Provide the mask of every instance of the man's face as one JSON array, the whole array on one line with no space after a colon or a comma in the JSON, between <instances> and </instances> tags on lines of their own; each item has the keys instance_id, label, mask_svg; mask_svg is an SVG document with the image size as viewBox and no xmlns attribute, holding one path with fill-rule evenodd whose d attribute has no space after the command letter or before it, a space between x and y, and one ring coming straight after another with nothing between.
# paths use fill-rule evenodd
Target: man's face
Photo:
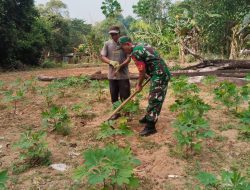
<instances>
[{"instance_id":1,"label":"man's face","mask_svg":"<svg viewBox=\"0 0 250 190\"><path fill-rule=\"evenodd\" d=\"M110 33L112 39L116 42L117 42L120 36L119 37L119 33Z\"/></svg>"},{"instance_id":2,"label":"man's face","mask_svg":"<svg viewBox=\"0 0 250 190\"><path fill-rule=\"evenodd\" d=\"M132 44L130 43L125 43L121 45L121 47L126 54L130 54L132 51Z\"/></svg>"}]
</instances>

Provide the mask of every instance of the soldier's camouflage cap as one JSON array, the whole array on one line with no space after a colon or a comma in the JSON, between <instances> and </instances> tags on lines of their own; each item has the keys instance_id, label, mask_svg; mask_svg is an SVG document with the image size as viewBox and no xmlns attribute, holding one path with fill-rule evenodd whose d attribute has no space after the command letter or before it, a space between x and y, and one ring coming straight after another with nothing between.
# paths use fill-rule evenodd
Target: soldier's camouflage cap
<instances>
[{"instance_id":1,"label":"soldier's camouflage cap","mask_svg":"<svg viewBox=\"0 0 250 190\"><path fill-rule=\"evenodd\" d=\"M128 42L132 42L130 38L127 36L121 36L118 40L118 44L121 45Z\"/></svg>"}]
</instances>

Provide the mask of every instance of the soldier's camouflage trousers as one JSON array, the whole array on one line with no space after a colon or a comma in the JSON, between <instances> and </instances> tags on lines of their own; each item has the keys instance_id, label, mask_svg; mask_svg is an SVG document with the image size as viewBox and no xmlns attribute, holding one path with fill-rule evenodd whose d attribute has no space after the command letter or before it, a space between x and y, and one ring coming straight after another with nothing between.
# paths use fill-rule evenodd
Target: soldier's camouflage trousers
<instances>
[{"instance_id":1,"label":"soldier's camouflage trousers","mask_svg":"<svg viewBox=\"0 0 250 190\"><path fill-rule=\"evenodd\" d=\"M170 80L168 73L163 73L165 74L155 74L151 76L151 82L149 94L149 99L146 116L147 121L156 122L157 122L159 115L161 111L162 105L166 96L167 89L169 80Z\"/></svg>"}]
</instances>

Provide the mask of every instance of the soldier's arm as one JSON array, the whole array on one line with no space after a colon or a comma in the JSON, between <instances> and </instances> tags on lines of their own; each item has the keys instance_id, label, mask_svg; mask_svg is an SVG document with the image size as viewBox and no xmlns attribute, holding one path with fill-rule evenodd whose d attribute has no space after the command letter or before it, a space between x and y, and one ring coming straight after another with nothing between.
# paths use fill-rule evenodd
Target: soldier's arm
<instances>
[{"instance_id":1,"label":"soldier's arm","mask_svg":"<svg viewBox=\"0 0 250 190\"><path fill-rule=\"evenodd\" d=\"M140 71L139 72L138 85L141 86L142 86L142 84L144 80L146 77L146 72L145 68Z\"/></svg>"},{"instance_id":2,"label":"soldier's arm","mask_svg":"<svg viewBox=\"0 0 250 190\"><path fill-rule=\"evenodd\" d=\"M124 62L119 66L122 67L129 64L131 60L131 57L129 55Z\"/></svg>"},{"instance_id":3,"label":"soldier's arm","mask_svg":"<svg viewBox=\"0 0 250 190\"><path fill-rule=\"evenodd\" d=\"M136 65L139 72L139 77L136 88L137 91L141 91L142 87L142 84L146 76L146 67L144 62L142 61L137 60L133 55L132 58L134 61Z\"/></svg>"}]
</instances>

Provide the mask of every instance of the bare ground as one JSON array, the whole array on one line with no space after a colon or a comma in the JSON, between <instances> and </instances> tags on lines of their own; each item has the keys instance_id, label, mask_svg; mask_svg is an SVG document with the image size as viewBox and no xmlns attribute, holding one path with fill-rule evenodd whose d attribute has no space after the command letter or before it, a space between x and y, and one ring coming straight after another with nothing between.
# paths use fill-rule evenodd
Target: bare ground
<instances>
[{"instance_id":1,"label":"bare ground","mask_svg":"<svg viewBox=\"0 0 250 190\"><path fill-rule=\"evenodd\" d=\"M176 141L173 134L175 130L170 126L176 117L176 113L170 112L169 107L175 100L170 87L157 126L158 133L148 137L142 138L137 135L142 128L137 121L144 113L133 116L129 124L135 133L135 135L126 138L122 137L118 140L119 144L129 143L135 156L141 161L141 165L135 169L135 174L140 178L141 186L137 189L150 190L177 190L192 189L197 182L194 176L200 171L206 171L216 173L223 169L237 168L246 176L250 166L250 149L249 142L245 142L238 139L238 132L237 128L240 124L238 120L222 106L214 102L211 89L215 86L209 87L199 84L201 91L200 95L206 103L211 104L212 108L205 117L209 120L210 126L216 133L216 137L204 143L204 147L201 153L188 159L181 158L175 151ZM81 182L77 182L72 179L72 173L75 168L83 163L82 152L90 147L99 146L103 146L104 142L99 141L95 138L98 131L98 127L107 117L110 113L111 109L110 99L108 89L103 92L101 101L96 100L94 92L83 88L71 89L67 89L65 97L58 97L54 100L56 104L68 106L81 102L92 107L92 112L96 114L95 119L83 119L71 113L71 134L65 137L52 132L47 134L47 141L49 145L49 149L52 153L52 163L66 163L70 168L65 172L58 171L46 166L32 168L18 175L12 174L11 169L14 163L18 160L19 154L18 149L13 148L13 144L20 138L20 134L30 128L37 130L41 128L41 113L46 107L44 99L41 95L29 93L23 102L18 103L16 116L12 114L12 110L7 108L5 103L0 105L0 144L2 147L0 150L0 168L9 170L10 179L8 182L8 188L13 190L40 189L48 190L61 189L89 189L85 181ZM6 73L0 75L0 80L11 82L19 77L25 80L40 74L58 76L76 76L82 74L91 74L100 69L100 68L55 69L24 72ZM144 97L141 103L142 109L145 109L147 104L147 97L144 91ZM43 86L49 83L37 82L37 85ZM107 67L103 66L101 69L104 73ZM132 68L130 72L136 72L136 68ZM175 178L169 177L169 175L178 175Z\"/></svg>"}]
</instances>

